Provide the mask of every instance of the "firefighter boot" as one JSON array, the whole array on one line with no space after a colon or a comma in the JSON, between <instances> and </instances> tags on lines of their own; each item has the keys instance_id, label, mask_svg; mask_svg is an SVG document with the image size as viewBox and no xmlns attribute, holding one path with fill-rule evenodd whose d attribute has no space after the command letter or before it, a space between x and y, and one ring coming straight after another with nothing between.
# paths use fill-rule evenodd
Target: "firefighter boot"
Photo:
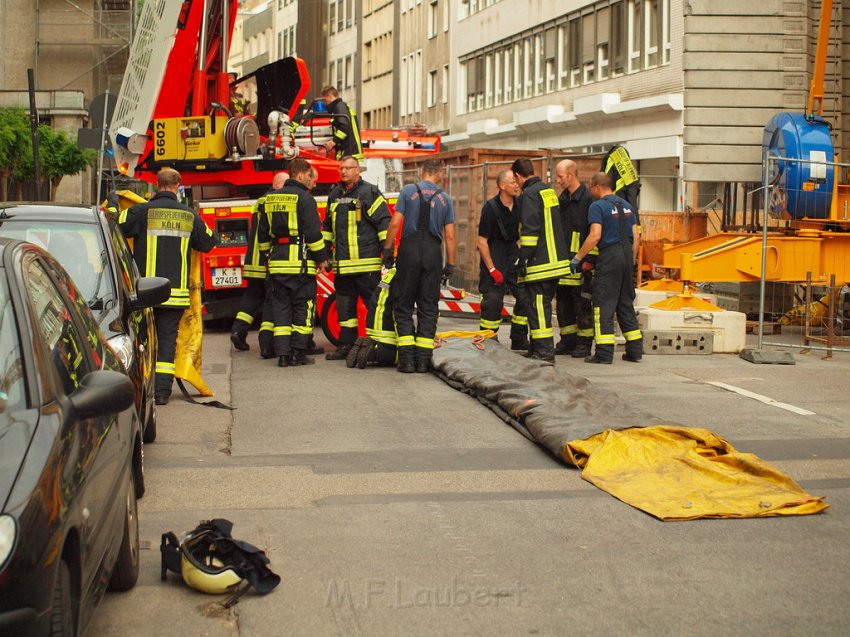
<instances>
[{"instance_id":1,"label":"firefighter boot","mask_svg":"<svg viewBox=\"0 0 850 637\"><path fill-rule=\"evenodd\" d=\"M569 355L577 348L577 338L575 333L562 335L557 345L554 349L554 355Z\"/></svg>"},{"instance_id":2,"label":"firefighter boot","mask_svg":"<svg viewBox=\"0 0 850 637\"><path fill-rule=\"evenodd\" d=\"M312 365L315 363L314 359L306 355L305 350L295 349L292 355L292 365L295 366L308 365Z\"/></svg>"},{"instance_id":3,"label":"firefighter boot","mask_svg":"<svg viewBox=\"0 0 850 637\"><path fill-rule=\"evenodd\" d=\"M338 349L332 352L325 354L325 359L333 361L334 360L345 360L349 352L352 348L352 344L341 344Z\"/></svg>"},{"instance_id":4,"label":"firefighter boot","mask_svg":"<svg viewBox=\"0 0 850 637\"><path fill-rule=\"evenodd\" d=\"M414 354L414 346L403 346L398 348L398 371L402 373L413 373L416 371Z\"/></svg>"},{"instance_id":5,"label":"firefighter boot","mask_svg":"<svg viewBox=\"0 0 850 637\"><path fill-rule=\"evenodd\" d=\"M597 344L595 354L592 356L585 357L585 363L611 364L613 359L614 347L613 345L601 345Z\"/></svg>"},{"instance_id":6,"label":"firefighter boot","mask_svg":"<svg viewBox=\"0 0 850 637\"><path fill-rule=\"evenodd\" d=\"M528 350L530 346L529 342L527 338L519 339L511 338L511 350L516 351L521 351Z\"/></svg>"},{"instance_id":7,"label":"firefighter boot","mask_svg":"<svg viewBox=\"0 0 850 637\"><path fill-rule=\"evenodd\" d=\"M552 338L547 339L536 339L532 340L531 359L540 361L548 365L553 365L555 360L555 352Z\"/></svg>"},{"instance_id":8,"label":"firefighter boot","mask_svg":"<svg viewBox=\"0 0 850 637\"><path fill-rule=\"evenodd\" d=\"M247 342L247 328L244 332L238 329L233 329L230 335L231 342L236 349L240 351L246 351L250 350L250 346Z\"/></svg>"},{"instance_id":9,"label":"firefighter boot","mask_svg":"<svg viewBox=\"0 0 850 637\"><path fill-rule=\"evenodd\" d=\"M279 356L278 361L278 367L290 367L292 364L292 356L293 355L289 354Z\"/></svg>"},{"instance_id":10,"label":"firefighter boot","mask_svg":"<svg viewBox=\"0 0 850 637\"><path fill-rule=\"evenodd\" d=\"M593 339L590 337L578 337L576 346L570 355L573 358L585 358L590 356L591 352Z\"/></svg>"},{"instance_id":11,"label":"firefighter boot","mask_svg":"<svg viewBox=\"0 0 850 637\"><path fill-rule=\"evenodd\" d=\"M273 358L276 356L274 348L273 337L273 332L267 329L265 330L261 328L258 337L259 346L260 350L260 354L263 359L268 359Z\"/></svg>"},{"instance_id":12,"label":"firefighter boot","mask_svg":"<svg viewBox=\"0 0 850 637\"><path fill-rule=\"evenodd\" d=\"M431 350L417 347L415 351L415 373L428 373L432 356Z\"/></svg>"},{"instance_id":13,"label":"firefighter boot","mask_svg":"<svg viewBox=\"0 0 850 637\"><path fill-rule=\"evenodd\" d=\"M623 361L635 362L640 362L643 355L643 344L642 338L626 342L626 351L622 356Z\"/></svg>"}]
</instances>

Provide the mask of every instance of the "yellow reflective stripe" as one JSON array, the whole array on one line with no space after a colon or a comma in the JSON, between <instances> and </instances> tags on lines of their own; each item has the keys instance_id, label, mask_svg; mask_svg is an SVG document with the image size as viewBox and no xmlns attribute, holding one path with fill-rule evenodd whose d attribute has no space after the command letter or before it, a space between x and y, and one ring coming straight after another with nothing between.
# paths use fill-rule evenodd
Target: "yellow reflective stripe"
<instances>
[{"instance_id":1,"label":"yellow reflective stripe","mask_svg":"<svg viewBox=\"0 0 850 637\"><path fill-rule=\"evenodd\" d=\"M236 314L235 320L242 321L249 324L253 324L254 317L249 314L241 311Z\"/></svg>"},{"instance_id":2,"label":"yellow reflective stripe","mask_svg":"<svg viewBox=\"0 0 850 637\"><path fill-rule=\"evenodd\" d=\"M526 236L521 236L520 241L520 245L526 247L533 247L537 246L539 237L535 236L525 235Z\"/></svg>"},{"instance_id":3,"label":"yellow reflective stripe","mask_svg":"<svg viewBox=\"0 0 850 637\"><path fill-rule=\"evenodd\" d=\"M434 339L425 337L415 337L415 346L419 348L428 349L434 349Z\"/></svg>"},{"instance_id":4,"label":"yellow reflective stripe","mask_svg":"<svg viewBox=\"0 0 850 637\"><path fill-rule=\"evenodd\" d=\"M511 317L511 323L513 324L527 326L528 324L528 317L516 314Z\"/></svg>"},{"instance_id":5,"label":"yellow reflective stripe","mask_svg":"<svg viewBox=\"0 0 850 637\"><path fill-rule=\"evenodd\" d=\"M125 209L120 211L120 213L118 217L118 224L122 224L126 223L129 210L129 208L125 208Z\"/></svg>"},{"instance_id":6,"label":"yellow reflective stripe","mask_svg":"<svg viewBox=\"0 0 850 637\"><path fill-rule=\"evenodd\" d=\"M334 235L332 232L324 231L323 229L322 233L324 240L329 242L333 242Z\"/></svg>"},{"instance_id":7,"label":"yellow reflective stripe","mask_svg":"<svg viewBox=\"0 0 850 637\"><path fill-rule=\"evenodd\" d=\"M554 191L550 188L541 191L541 197L543 205L543 211L545 230L547 253L548 258L550 262L556 261L558 257L555 245L555 237L553 225L553 218L552 211L554 207L558 205L558 198Z\"/></svg>"},{"instance_id":8,"label":"yellow reflective stripe","mask_svg":"<svg viewBox=\"0 0 850 637\"><path fill-rule=\"evenodd\" d=\"M343 260L336 263L337 274L352 274L377 271L381 269L381 258L364 258L356 261L348 260Z\"/></svg>"},{"instance_id":9,"label":"yellow reflective stripe","mask_svg":"<svg viewBox=\"0 0 850 637\"><path fill-rule=\"evenodd\" d=\"M593 321L594 333L597 337L601 332L600 321L600 308L597 306L593 306Z\"/></svg>"},{"instance_id":10,"label":"yellow reflective stripe","mask_svg":"<svg viewBox=\"0 0 850 637\"><path fill-rule=\"evenodd\" d=\"M578 328L577 324L574 324L560 327L560 335L566 335L575 334L578 332Z\"/></svg>"},{"instance_id":11,"label":"yellow reflective stripe","mask_svg":"<svg viewBox=\"0 0 850 637\"><path fill-rule=\"evenodd\" d=\"M165 362L157 361L155 368L156 373L167 374L173 375L175 372L175 364L172 362Z\"/></svg>"},{"instance_id":12,"label":"yellow reflective stripe","mask_svg":"<svg viewBox=\"0 0 850 637\"><path fill-rule=\"evenodd\" d=\"M399 347L409 346L413 346L415 344L415 340L413 335L406 335L404 336L398 336L397 342Z\"/></svg>"},{"instance_id":13,"label":"yellow reflective stripe","mask_svg":"<svg viewBox=\"0 0 850 637\"><path fill-rule=\"evenodd\" d=\"M541 328L539 329L530 331L530 335L532 339L553 338L553 328Z\"/></svg>"},{"instance_id":14,"label":"yellow reflective stripe","mask_svg":"<svg viewBox=\"0 0 850 637\"><path fill-rule=\"evenodd\" d=\"M367 212L367 216L371 216L382 204L387 203L383 196L379 196L373 203L370 207Z\"/></svg>"},{"instance_id":15,"label":"yellow reflective stripe","mask_svg":"<svg viewBox=\"0 0 850 637\"><path fill-rule=\"evenodd\" d=\"M181 271L180 282L182 287L188 287L188 263L189 259L185 258L189 255L189 237L181 237L180 244Z\"/></svg>"},{"instance_id":16,"label":"yellow reflective stripe","mask_svg":"<svg viewBox=\"0 0 850 637\"><path fill-rule=\"evenodd\" d=\"M264 242L262 243L258 243L257 246L260 252L267 252L271 250L271 242Z\"/></svg>"},{"instance_id":17,"label":"yellow reflective stripe","mask_svg":"<svg viewBox=\"0 0 850 637\"><path fill-rule=\"evenodd\" d=\"M598 255L599 253L599 251L598 246L593 248L588 252L588 255Z\"/></svg>"},{"instance_id":18,"label":"yellow reflective stripe","mask_svg":"<svg viewBox=\"0 0 850 637\"><path fill-rule=\"evenodd\" d=\"M292 328L293 332L299 334L312 334L313 331L312 326L294 325Z\"/></svg>"},{"instance_id":19,"label":"yellow reflective stripe","mask_svg":"<svg viewBox=\"0 0 850 637\"><path fill-rule=\"evenodd\" d=\"M308 249L313 252L318 252L324 248L324 238L315 241L307 244Z\"/></svg>"},{"instance_id":20,"label":"yellow reflective stripe","mask_svg":"<svg viewBox=\"0 0 850 637\"><path fill-rule=\"evenodd\" d=\"M350 121L353 135L357 145L357 153L355 153L355 157L360 163L364 158L362 154L362 142L360 136L356 115L353 109L349 106L348 108L350 116Z\"/></svg>"},{"instance_id":21,"label":"yellow reflective stripe","mask_svg":"<svg viewBox=\"0 0 850 637\"><path fill-rule=\"evenodd\" d=\"M591 328L586 328L582 329L579 329L577 333L579 337L593 337L594 333L593 329Z\"/></svg>"},{"instance_id":22,"label":"yellow reflective stripe","mask_svg":"<svg viewBox=\"0 0 850 637\"><path fill-rule=\"evenodd\" d=\"M386 240L387 234L387 230L383 230L378 232L378 238L381 243L382 243Z\"/></svg>"},{"instance_id":23,"label":"yellow reflective stripe","mask_svg":"<svg viewBox=\"0 0 850 637\"><path fill-rule=\"evenodd\" d=\"M266 331L273 331L274 327L273 323L269 321L263 321L261 324L259 331L261 332Z\"/></svg>"},{"instance_id":24,"label":"yellow reflective stripe","mask_svg":"<svg viewBox=\"0 0 850 637\"><path fill-rule=\"evenodd\" d=\"M594 340L597 345L615 345L615 338L613 334L608 334L604 335L596 335Z\"/></svg>"},{"instance_id":25,"label":"yellow reflective stripe","mask_svg":"<svg viewBox=\"0 0 850 637\"><path fill-rule=\"evenodd\" d=\"M358 318L349 319L344 321L339 321L339 326L346 328L356 328L358 325Z\"/></svg>"},{"instance_id":26,"label":"yellow reflective stripe","mask_svg":"<svg viewBox=\"0 0 850 637\"><path fill-rule=\"evenodd\" d=\"M344 133L346 132L340 130L336 130L335 132L334 130L334 136L341 140L345 140L347 137L347 133Z\"/></svg>"},{"instance_id":27,"label":"yellow reflective stripe","mask_svg":"<svg viewBox=\"0 0 850 637\"><path fill-rule=\"evenodd\" d=\"M479 322L481 328L486 329L498 329L501 324L501 320L489 320L481 318Z\"/></svg>"},{"instance_id":28,"label":"yellow reflective stripe","mask_svg":"<svg viewBox=\"0 0 850 637\"><path fill-rule=\"evenodd\" d=\"M542 294L536 294L534 297L534 307L537 313L537 324L540 326L545 326L546 322L546 313L543 302L544 300ZM540 329L532 331L532 335L541 331ZM552 336L550 328L550 334L548 335Z\"/></svg>"},{"instance_id":29,"label":"yellow reflective stripe","mask_svg":"<svg viewBox=\"0 0 850 637\"><path fill-rule=\"evenodd\" d=\"M581 246L580 239L580 233L577 231L573 231L571 234L570 252L574 253L578 252Z\"/></svg>"},{"instance_id":30,"label":"yellow reflective stripe","mask_svg":"<svg viewBox=\"0 0 850 637\"><path fill-rule=\"evenodd\" d=\"M632 341L637 340L642 338L642 334L640 330L636 330L630 331L622 333L627 342L628 341Z\"/></svg>"},{"instance_id":31,"label":"yellow reflective stripe","mask_svg":"<svg viewBox=\"0 0 850 637\"><path fill-rule=\"evenodd\" d=\"M359 259L359 247L357 233L357 209L353 207L348 210L347 229L347 237L350 261L351 260L355 261Z\"/></svg>"},{"instance_id":32,"label":"yellow reflective stripe","mask_svg":"<svg viewBox=\"0 0 850 637\"><path fill-rule=\"evenodd\" d=\"M558 281L558 286L577 286L581 285L581 274L570 274L560 278Z\"/></svg>"},{"instance_id":33,"label":"yellow reflective stripe","mask_svg":"<svg viewBox=\"0 0 850 637\"><path fill-rule=\"evenodd\" d=\"M157 242L158 240L156 236L148 236L147 239L146 269L145 276L156 276L156 264Z\"/></svg>"},{"instance_id":34,"label":"yellow reflective stripe","mask_svg":"<svg viewBox=\"0 0 850 637\"><path fill-rule=\"evenodd\" d=\"M290 336L292 332L292 326L275 326L273 329L273 336Z\"/></svg>"}]
</instances>

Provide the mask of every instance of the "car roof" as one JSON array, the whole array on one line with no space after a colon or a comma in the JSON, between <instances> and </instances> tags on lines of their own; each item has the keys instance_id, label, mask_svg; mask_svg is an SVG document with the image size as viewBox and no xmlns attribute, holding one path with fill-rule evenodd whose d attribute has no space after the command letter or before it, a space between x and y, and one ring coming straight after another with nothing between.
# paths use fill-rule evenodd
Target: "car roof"
<instances>
[{"instance_id":1,"label":"car roof","mask_svg":"<svg viewBox=\"0 0 850 637\"><path fill-rule=\"evenodd\" d=\"M69 205L65 204L21 203L0 203L0 222L7 220L13 220L17 217L23 219L52 222L97 223L96 209L92 206Z\"/></svg>"}]
</instances>

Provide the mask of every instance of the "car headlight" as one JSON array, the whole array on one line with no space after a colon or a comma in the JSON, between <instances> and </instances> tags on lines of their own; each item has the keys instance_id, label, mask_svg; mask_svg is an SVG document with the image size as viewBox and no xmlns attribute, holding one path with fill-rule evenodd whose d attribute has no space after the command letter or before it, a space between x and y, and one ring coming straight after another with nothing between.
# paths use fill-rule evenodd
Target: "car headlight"
<instances>
[{"instance_id":1,"label":"car headlight","mask_svg":"<svg viewBox=\"0 0 850 637\"><path fill-rule=\"evenodd\" d=\"M132 340L126 335L120 334L109 338L108 343L129 372L133 358L133 345Z\"/></svg>"},{"instance_id":2,"label":"car headlight","mask_svg":"<svg viewBox=\"0 0 850 637\"><path fill-rule=\"evenodd\" d=\"M0 569L4 566L6 561L14 548L16 535L16 521L12 516L6 515L0 515Z\"/></svg>"}]
</instances>

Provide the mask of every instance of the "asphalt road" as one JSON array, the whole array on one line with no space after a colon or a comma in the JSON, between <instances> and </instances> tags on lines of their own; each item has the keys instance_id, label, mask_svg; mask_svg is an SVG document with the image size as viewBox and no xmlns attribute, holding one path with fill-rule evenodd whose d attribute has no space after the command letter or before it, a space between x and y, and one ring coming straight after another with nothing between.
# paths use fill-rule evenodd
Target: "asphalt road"
<instances>
[{"instance_id":1,"label":"asphalt road","mask_svg":"<svg viewBox=\"0 0 850 637\"><path fill-rule=\"evenodd\" d=\"M819 354L796 355L797 366L752 365L732 355L647 357L639 366L618 360L610 368L559 357L557 364L567 383L573 373L632 401L636 409L673 422L712 429L742 450L756 453L791 475L812 494L825 496L831 507L823 514L803 517L663 523L603 493L502 422L477 401L454 390L431 374L402 375L390 369L348 370L343 363L320 360L313 367L281 369L258 357L255 333L250 334L251 352L232 352L226 332L206 334L203 375L220 399L239 408L232 412L190 405L175 396L159 413L159 438L145 449L147 494L140 504L142 575L134 591L106 596L88 633L93 636L462 635L846 635L850 624L850 545L846 531L850 525L850 354L823 361ZM164 531L183 532L214 516L234 521L234 535L264 548L283 583L267 597L249 595L227 611L212 597L190 590L175 576L159 581L159 538ZM441 320L441 328L475 329L471 322ZM783 404L746 397L733 390L743 389Z\"/></svg>"}]
</instances>

